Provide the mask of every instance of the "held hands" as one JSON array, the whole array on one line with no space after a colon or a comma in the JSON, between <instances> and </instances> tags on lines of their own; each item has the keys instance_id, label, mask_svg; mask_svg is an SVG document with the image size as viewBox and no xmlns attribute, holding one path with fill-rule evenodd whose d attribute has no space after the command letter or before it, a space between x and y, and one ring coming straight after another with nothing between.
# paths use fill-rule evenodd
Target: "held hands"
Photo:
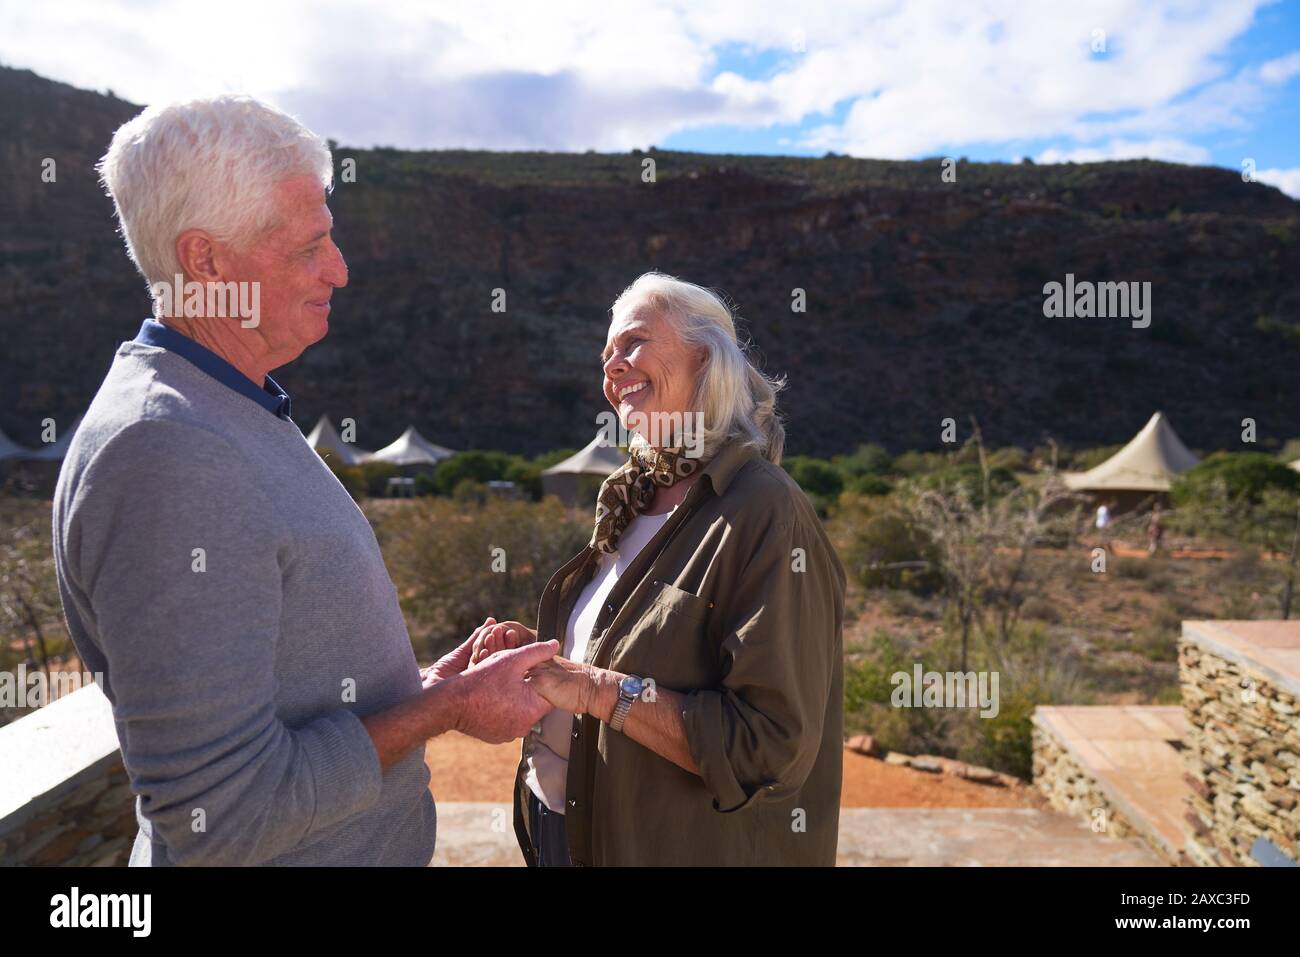
<instances>
[{"instance_id":1,"label":"held hands","mask_svg":"<svg viewBox=\"0 0 1300 957\"><path fill-rule=\"evenodd\" d=\"M524 632L530 636L527 643L519 641L505 648L506 630L490 617L459 646L430 667L420 670L424 689L446 683L448 691L456 695L456 730L489 743L503 743L523 737L553 707L524 682L524 675L529 669L552 658L560 648L557 642L536 643L536 634L515 622L507 622L513 633ZM485 634L502 629L498 653L471 665L476 646L486 642Z\"/></svg>"},{"instance_id":2,"label":"held hands","mask_svg":"<svg viewBox=\"0 0 1300 957\"><path fill-rule=\"evenodd\" d=\"M466 641L432 665L420 671L423 687L428 688L447 678L460 674L475 660L474 653L483 634L497 627L496 619L488 616L483 624L474 630Z\"/></svg>"},{"instance_id":3,"label":"held hands","mask_svg":"<svg viewBox=\"0 0 1300 957\"><path fill-rule=\"evenodd\" d=\"M557 655L530 669L524 678L525 683L553 707L575 714L593 714L603 718L609 717L617 700L619 674L570 660ZM536 631L516 621L497 622L490 618L471 637L473 647L469 657L468 671L472 672L501 652L526 646L537 641Z\"/></svg>"},{"instance_id":4,"label":"held hands","mask_svg":"<svg viewBox=\"0 0 1300 957\"><path fill-rule=\"evenodd\" d=\"M524 677L525 683L554 707L577 715L590 714L602 720L608 720L612 715L618 696L618 683L622 676L612 671L583 663L575 662L557 655L532 667Z\"/></svg>"},{"instance_id":5,"label":"held hands","mask_svg":"<svg viewBox=\"0 0 1300 957\"><path fill-rule=\"evenodd\" d=\"M537 641L537 635L535 631L516 621L496 623L494 619L488 618L472 637L472 648L469 659L469 666L474 666L496 653L503 650L517 648Z\"/></svg>"}]
</instances>

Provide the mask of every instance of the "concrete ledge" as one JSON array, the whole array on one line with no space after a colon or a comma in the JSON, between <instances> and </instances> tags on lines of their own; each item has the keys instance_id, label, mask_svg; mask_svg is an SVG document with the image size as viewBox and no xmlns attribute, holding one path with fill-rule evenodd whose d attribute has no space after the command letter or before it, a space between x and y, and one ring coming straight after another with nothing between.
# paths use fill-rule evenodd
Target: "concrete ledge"
<instances>
[{"instance_id":1,"label":"concrete ledge","mask_svg":"<svg viewBox=\"0 0 1300 957\"><path fill-rule=\"evenodd\" d=\"M89 780L100 778L120 762L119 747L110 704L97 685L90 684L0 728L0 767L5 768L0 780L0 836L20 826L32 817L54 806Z\"/></svg>"}]
</instances>

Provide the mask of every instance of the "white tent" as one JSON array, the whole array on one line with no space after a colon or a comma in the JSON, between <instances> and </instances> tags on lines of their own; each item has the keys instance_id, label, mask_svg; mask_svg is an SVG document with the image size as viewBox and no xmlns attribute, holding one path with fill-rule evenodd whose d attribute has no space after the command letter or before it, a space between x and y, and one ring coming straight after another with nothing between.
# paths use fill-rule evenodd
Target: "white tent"
<instances>
[{"instance_id":1,"label":"white tent","mask_svg":"<svg viewBox=\"0 0 1300 957\"><path fill-rule=\"evenodd\" d=\"M51 443L45 444L36 449L26 453L24 458L37 461L62 461L82 419L80 414L68 428L60 431L56 429L56 440Z\"/></svg>"},{"instance_id":2,"label":"white tent","mask_svg":"<svg viewBox=\"0 0 1300 957\"><path fill-rule=\"evenodd\" d=\"M31 450L19 445L11 440L1 429L0 432L0 460L15 458L27 458L32 454Z\"/></svg>"},{"instance_id":3,"label":"white tent","mask_svg":"<svg viewBox=\"0 0 1300 957\"><path fill-rule=\"evenodd\" d=\"M419 434L414 426L409 426L396 441L368 456L366 461L381 461L400 466L427 465L431 466L455 454L453 450L438 445L429 441Z\"/></svg>"},{"instance_id":4,"label":"white tent","mask_svg":"<svg viewBox=\"0 0 1300 957\"><path fill-rule=\"evenodd\" d=\"M556 496L570 505L587 505L586 497L594 504L594 493L590 496L585 495L583 485L593 485L603 480L627 461L627 456L616 447L605 444L605 434L603 430L584 448L570 457L542 472L543 494Z\"/></svg>"},{"instance_id":5,"label":"white tent","mask_svg":"<svg viewBox=\"0 0 1300 957\"><path fill-rule=\"evenodd\" d=\"M1167 492L1176 476L1196 465L1199 461L1177 435L1162 412L1156 412L1140 432L1123 448L1101 464L1086 472L1065 474L1063 479L1067 487L1075 491L1118 492Z\"/></svg>"},{"instance_id":6,"label":"white tent","mask_svg":"<svg viewBox=\"0 0 1300 957\"><path fill-rule=\"evenodd\" d=\"M344 442L327 415L322 415L305 440L314 449L323 449L332 452L344 465L353 466L367 459L370 453L352 444Z\"/></svg>"}]
</instances>

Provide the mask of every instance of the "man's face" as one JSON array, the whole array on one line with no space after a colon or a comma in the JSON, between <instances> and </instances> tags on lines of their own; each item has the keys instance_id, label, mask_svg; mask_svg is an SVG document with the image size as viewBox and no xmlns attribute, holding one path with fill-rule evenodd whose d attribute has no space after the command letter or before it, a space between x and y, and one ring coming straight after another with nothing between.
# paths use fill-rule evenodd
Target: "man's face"
<instances>
[{"instance_id":1,"label":"man's face","mask_svg":"<svg viewBox=\"0 0 1300 957\"><path fill-rule=\"evenodd\" d=\"M327 334L331 293L347 284L348 270L340 251L331 238L332 218L320 180L310 174L287 178L275 186L276 216L273 226L256 238L249 249L238 251L226 248L229 267L227 275L242 281L260 282L260 320L258 326L240 330L241 334L260 336L270 353L288 362Z\"/></svg>"}]
</instances>

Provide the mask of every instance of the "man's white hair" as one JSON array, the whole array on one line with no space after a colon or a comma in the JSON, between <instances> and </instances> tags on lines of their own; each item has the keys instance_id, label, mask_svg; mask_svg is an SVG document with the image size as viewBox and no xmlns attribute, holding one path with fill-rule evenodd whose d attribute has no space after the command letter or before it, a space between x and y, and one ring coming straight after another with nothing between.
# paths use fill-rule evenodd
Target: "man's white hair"
<instances>
[{"instance_id":1,"label":"man's white hair","mask_svg":"<svg viewBox=\"0 0 1300 957\"><path fill-rule=\"evenodd\" d=\"M722 298L709 289L654 271L643 274L622 292L611 308L612 321L646 307L669 320L687 346L706 348L707 356L693 395L691 410L703 413L703 457L710 459L723 442L733 438L755 448L769 461L780 464L786 432L776 408L776 394L785 384L785 379L767 377L751 362L747 347L737 339L735 314Z\"/></svg>"},{"instance_id":2,"label":"man's white hair","mask_svg":"<svg viewBox=\"0 0 1300 957\"><path fill-rule=\"evenodd\" d=\"M287 177L306 174L317 176L326 191L333 186L332 160L328 144L289 115L246 95L226 95L150 107L117 130L109 148L97 166L102 183L112 198L130 256L149 284L172 282L175 275L183 273L175 246L179 233L197 227L242 251L274 221L274 185Z\"/></svg>"}]
</instances>

